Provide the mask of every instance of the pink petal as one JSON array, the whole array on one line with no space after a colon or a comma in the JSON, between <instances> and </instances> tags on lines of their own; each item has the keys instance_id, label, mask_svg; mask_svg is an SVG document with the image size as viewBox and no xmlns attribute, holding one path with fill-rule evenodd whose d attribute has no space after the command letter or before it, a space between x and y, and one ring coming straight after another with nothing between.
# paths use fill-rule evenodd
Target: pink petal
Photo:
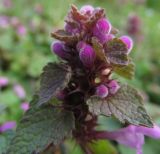
<instances>
[{"instance_id":1,"label":"pink petal","mask_svg":"<svg viewBox=\"0 0 160 154\"><path fill-rule=\"evenodd\" d=\"M128 36L121 36L120 38L126 45L128 49L128 53L130 53L131 49L132 51L133 45L133 40Z\"/></svg>"},{"instance_id":2,"label":"pink petal","mask_svg":"<svg viewBox=\"0 0 160 154\"><path fill-rule=\"evenodd\" d=\"M29 103L28 102L24 102L21 104L21 108L23 111L27 111L29 108Z\"/></svg>"},{"instance_id":3,"label":"pink petal","mask_svg":"<svg viewBox=\"0 0 160 154\"><path fill-rule=\"evenodd\" d=\"M0 126L0 132L4 132L8 130L12 129L16 127L16 122L12 121L9 121Z\"/></svg>"},{"instance_id":4,"label":"pink petal","mask_svg":"<svg viewBox=\"0 0 160 154\"><path fill-rule=\"evenodd\" d=\"M137 129L137 133L138 132L150 137L157 139L160 139L160 127L156 125L155 124L153 128L144 127L142 126L137 127L136 131Z\"/></svg>"}]
</instances>

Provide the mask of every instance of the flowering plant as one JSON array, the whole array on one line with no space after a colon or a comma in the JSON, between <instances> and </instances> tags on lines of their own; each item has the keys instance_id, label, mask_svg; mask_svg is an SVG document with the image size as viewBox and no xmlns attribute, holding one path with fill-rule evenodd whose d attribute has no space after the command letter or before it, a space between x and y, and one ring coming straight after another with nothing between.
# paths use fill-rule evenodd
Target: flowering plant
<instances>
[{"instance_id":1,"label":"flowering plant","mask_svg":"<svg viewBox=\"0 0 160 154\"><path fill-rule=\"evenodd\" d=\"M40 82L40 90L34 97L30 104L30 109L26 112L17 129L16 134L12 141L8 150L7 154L23 154L40 153L51 146L55 147L60 145L67 138L73 138L86 154L96 153L90 145L98 140L103 139L115 140L120 143L137 149L137 154L141 154L144 141L144 134L156 138L160 138L160 128L154 124L144 108L143 100L138 91L126 84L121 84L116 80L112 78L112 73L114 72L126 78L131 79L134 75L134 65L129 55L133 45L132 39L127 36L116 37L117 31L111 24L105 14L104 9L98 8L94 8L91 6L84 6L79 10L73 5L72 5L65 21L65 28L55 31L50 35L59 41L52 42L51 49L60 59L60 63L50 63L44 67ZM107 117L113 116L123 124L130 125L115 132L103 131L99 131L95 128L98 126L98 116L103 115Z\"/></svg>"}]
</instances>

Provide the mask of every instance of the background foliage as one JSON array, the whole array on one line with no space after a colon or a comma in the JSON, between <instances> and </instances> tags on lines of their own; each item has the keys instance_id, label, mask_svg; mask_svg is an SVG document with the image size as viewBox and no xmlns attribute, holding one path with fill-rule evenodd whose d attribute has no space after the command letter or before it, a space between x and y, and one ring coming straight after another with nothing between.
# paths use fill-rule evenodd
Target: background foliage
<instances>
[{"instance_id":1,"label":"background foliage","mask_svg":"<svg viewBox=\"0 0 160 154\"><path fill-rule=\"evenodd\" d=\"M53 61L57 61L57 59L50 51L50 45L53 40L50 36L50 32L58 27L63 27L65 14L68 10L71 3L75 4L79 7L86 4L90 4L94 6L99 6L105 8L108 17L114 26L120 30L120 34L127 34L128 21L130 16L133 15L138 16L140 24L138 25L139 29L138 33L136 35L132 35L135 43L132 53L132 58L136 65L136 70L135 77L132 81L121 79L124 82L129 82L134 86L140 89L144 96L147 108L156 123L160 123L160 59L160 47L159 43L160 33L160 16L158 0L132 0L134 1L126 0L86 0L49 0L45 1L41 0L26 0L28 1L16 0L12 1L6 0L1 0L0 3L0 77L5 75L9 80L9 85L6 87L1 89L0 94L0 124L3 124L4 122L13 120L18 122L23 113L20 104L25 101L30 101L31 97L36 89L37 89L39 76L42 70L42 67L48 62ZM151 139L147 139L144 148L144 154L159 154L160 150L160 141L155 141ZM22 99L17 96L13 89L14 84L20 84L26 90L26 97ZM120 124L109 119L107 121L101 120L105 128L112 130L118 127ZM71 142L66 142L68 150L75 154L82 153L77 146L75 149L75 143ZM4 147L7 143L6 138L10 138L5 134L0 134L0 154ZM116 149L123 154L131 154L135 152L122 146L116 146ZM102 142L97 145L103 148L105 144L107 144L108 149L112 149L105 154L113 153L117 153L111 144ZM6 17L8 22L5 25L2 21L2 17ZM6 5L7 3L11 5Z\"/></svg>"}]
</instances>

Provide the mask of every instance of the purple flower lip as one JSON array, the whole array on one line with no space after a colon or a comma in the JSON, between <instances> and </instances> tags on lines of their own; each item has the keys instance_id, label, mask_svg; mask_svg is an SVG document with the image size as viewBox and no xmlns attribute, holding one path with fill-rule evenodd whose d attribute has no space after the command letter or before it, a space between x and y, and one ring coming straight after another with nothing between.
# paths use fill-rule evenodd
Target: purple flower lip
<instances>
[{"instance_id":1,"label":"purple flower lip","mask_svg":"<svg viewBox=\"0 0 160 154\"><path fill-rule=\"evenodd\" d=\"M153 128L150 128L142 126L137 126L131 125L129 126L116 131L110 131L112 132L105 131L97 132L96 137L98 139L107 139L114 140L121 144L128 146L128 147L136 149L137 153L138 154L143 154L142 147L144 143L144 135L157 139L160 139L160 127L159 127L156 125L155 124Z\"/></svg>"},{"instance_id":2,"label":"purple flower lip","mask_svg":"<svg viewBox=\"0 0 160 154\"><path fill-rule=\"evenodd\" d=\"M108 88L104 85L103 84L99 86L96 88L96 95L97 95L102 98L104 98L108 96Z\"/></svg>"},{"instance_id":3,"label":"purple flower lip","mask_svg":"<svg viewBox=\"0 0 160 154\"><path fill-rule=\"evenodd\" d=\"M2 133L8 130L13 129L16 127L16 122L14 121L9 121L5 123L0 126L0 133Z\"/></svg>"},{"instance_id":4,"label":"purple flower lip","mask_svg":"<svg viewBox=\"0 0 160 154\"><path fill-rule=\"evenodd\" d=\"M81 44L79 44L77 48L79 49L79 57L84 66L89 67L87 68L91 68L93 65L96 57L95 52L92 47L92 46L89 45L85 43L81 42Z\"/></svg>"},{"instance_id":5,"label":"purple flower lip","mask_svg":"<svg viewBox=\"0 0 160 154\"><path fill-rule=\"evenodd\" d=\"M67 51L64 50L64 44L63 43L59 41L56 41L52 43L51 47L51 51L56 54L56 55L62 59L66 60L70 58L69 52L68 54Z\"/></svg>"},{"instance_id":6,"label":"purple flower lip","mask_svg":"<svg viewBox=\"0 0 160 154\"><path fill-rule=\"evenodd\" d=\"M120 37L120 38L126 45L128 50L128 54L129 54L133 47L133 40L128 36L124 36L126 35Z\"/></svg>"}]
</instances>

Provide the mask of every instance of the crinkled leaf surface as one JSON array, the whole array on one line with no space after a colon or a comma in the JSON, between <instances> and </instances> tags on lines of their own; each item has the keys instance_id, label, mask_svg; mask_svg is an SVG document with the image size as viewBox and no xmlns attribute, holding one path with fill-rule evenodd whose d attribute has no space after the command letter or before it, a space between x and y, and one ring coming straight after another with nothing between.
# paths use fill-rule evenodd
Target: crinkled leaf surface
<instances>
[{"instance_id":1,"label":"crinkled leaf surface","mask_svg":"<svg viewBox=\"0 0 160 154\"><path fill-rule=\"evenodd\" d=\"M110 63L118 65L128 65L129 61L127 53L127 48L125 44L119 39L118 38L114 38L114 39L108 42L107 43L105 46L105 50L107 58L110 62Z\"/></svg>"},{"instance_id":2,"label":"crinkled leaf surface","mask_svg":"<svg viewBox=\"0 0 160 154\"><path fill-rule=\"evenodd\" d=\"M78 40L78 36L74 35L72 35L66 32L65 30L61 29L56 31L51 33L51 36L54 37L54 38L59 40L62 41L71 43L72 42L76 42Z\"/></svg>"},{"instance_id":3,"label":"crinkled leaf surface","mask_svg":"<svg viewBox=\"0 0 160 154\"><path fill-rule=\"evenodd\" d=\"M57 91L58 91L64 88L67 84L70 79L71 75L70 69L69 68L65 68L63 67L59 64L54 63L50 63L46 66L44 67L43 72L41 76L40 87L39 97L39 101L38 103L39 105L43 104L47 102L53 97L56 95Z\"/></svg>"},{"instance_id":4,"label":"crinkled leaf surface","mask_svg":"<svg viewBox=\"0 0 160 154\"><path fill-rule=\"evenodd\" d=\"M115 66L117 65L113 66L113 68L114 72L123 77L127 78L128 79L132 79L134 76L135 71L135 67L134 63L131 62L131 63L126 66Z\"/></svg>"},{"instance_id":5,"label":"crinkled leaf surface","mask_svg":"<svg viewBox=\"0 0 160 154\"><path fill-rule=\"evenodd\" d=\"M5 132L1 134L0 135L0 154L2 154L6 153L7 149L12 138L14 137L15 133L14 131L10 130Z\"/></svg>"},{"instance_id":6,"label":"crinkled leaf surface","mask_svg":"<svg viewBox=\"0 0 160 154\"><path fill-rule=\"evenodd\" d=\"M52 143L55 145L59 144L64 138L70 136L71 132L74 127L74 118L72 112L68 112L68 111L57 108L52 107L54 106L49 105L45 105L38 107L35 105L37 100L36 98L31 104L32 106L30 110L26 112L17 129L16 134L12 141L8 150L7 154L30 154L35 151L35 152L39 152L43 151L46 147Z\"/></svg>"},{"instance_id":7,"label":"crinkled leaf surface","mask_svg":"<svg viewBox=\"0 0 160 154\"><path fill-rule=\"evenodd\" d=\"M113 96L111 96L105 99L102 99L98 97L94 96L90 98L87 102L88 105L91 112L98 115L100 114L108 116L114 115L120 122L124 123L128 123L136 125L143 125L149 127L153 127L153 124L150 117L148 115L142 103L142 98L138 92L133 88L127 85L121 85L121 87L117 93Z\"/></svg>"}]
</instances>

